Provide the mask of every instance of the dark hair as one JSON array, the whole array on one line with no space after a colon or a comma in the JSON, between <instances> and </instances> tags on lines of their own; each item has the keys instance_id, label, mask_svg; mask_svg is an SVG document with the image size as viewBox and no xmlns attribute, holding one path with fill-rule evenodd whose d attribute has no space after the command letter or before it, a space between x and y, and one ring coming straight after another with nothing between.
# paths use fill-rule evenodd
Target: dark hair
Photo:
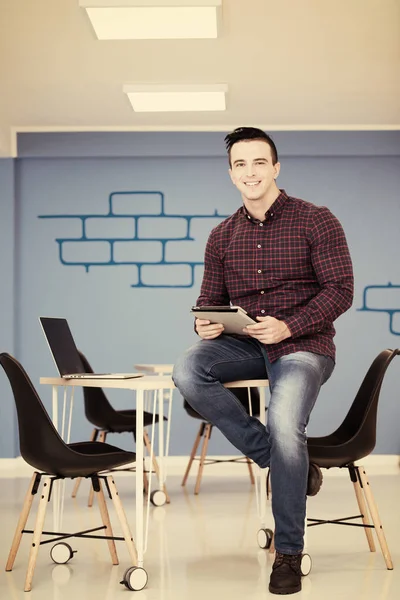
<instances>
[{"instance_id":1,"label":"dark hair","mask_svg":"<svg viewBox=\"0 0 400 600\"><path fill-rule=\"evenodd\" d=\"M260 129L252 127L238 127L224 138L229 159L229 163L231 167L231 150L234 144L241 141L258 140L265 141L270 146L273 164L275 165L278 161L278 156L277 149L274 142L270 136Z\"/></svg>"}]
</instances>

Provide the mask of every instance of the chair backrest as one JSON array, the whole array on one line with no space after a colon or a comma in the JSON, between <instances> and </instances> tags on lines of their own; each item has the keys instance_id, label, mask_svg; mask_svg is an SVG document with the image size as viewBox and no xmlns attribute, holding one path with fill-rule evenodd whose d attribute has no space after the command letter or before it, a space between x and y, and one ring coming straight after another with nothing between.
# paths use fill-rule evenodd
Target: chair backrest
<instances>
[{"instance_id":1,"label":"chair backrest","mask_svg":"<svg viewBox=\"0 0 400 600\"><path fill-rule=\"evenodd\" d=\"M341 440L354 440L364 456L370 453L374 449L376 442L376 430L377 410L381 387L386 372L389 365L395 356L400 353L400 349L385 349L373 361L366 374L355 398L345 418L340 426L331 436Z\"/></svg>"},{"instance_id":2,"label":"chair backrest","mask_svg":"<svg viewBox=\"0 0 400 600\"><path fill-rule=\"evenodd\" d=\"M102 388L92 387L83 387L84 405L85 415L89 422L102 429L108 429L111 423L115 420L116 412L108 400ZM86 373L93 373L93 370L85 355L80 351L78 351Z\"/></svg>"},{"instance_id":3,"label":"chair backrest","mask_svg":"<svg viewBox=\"0 0 400 600\"><path fill-rule=\"evenodd\" d=\"M20 449L21 454L25 461L33 467L46 472L53 472L54 461L59 457L63 456L70 451L56 430L29 377L19 362L7 353L0 353L0 362L9 380L13 393L17 411Z\"/></svg>"}]
</instances>

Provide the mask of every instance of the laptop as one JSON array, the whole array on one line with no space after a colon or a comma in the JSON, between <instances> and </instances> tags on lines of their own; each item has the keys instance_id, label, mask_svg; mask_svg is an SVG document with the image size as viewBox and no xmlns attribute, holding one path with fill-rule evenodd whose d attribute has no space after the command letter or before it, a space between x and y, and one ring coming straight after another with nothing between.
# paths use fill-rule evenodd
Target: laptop
<instances>
[{"instance_id":1,"label":"laptop","mask_svg":"<svg viewBox=\"0 0 400 600\"><path fill-rule=\"evenodd\" d=\"M144 373L86 373L84 367L67 321L65 318L45 317L40 317L39 319L51 353L61 377L65 379L128 379L142 377Z\"/></svg>"}]
</instances>

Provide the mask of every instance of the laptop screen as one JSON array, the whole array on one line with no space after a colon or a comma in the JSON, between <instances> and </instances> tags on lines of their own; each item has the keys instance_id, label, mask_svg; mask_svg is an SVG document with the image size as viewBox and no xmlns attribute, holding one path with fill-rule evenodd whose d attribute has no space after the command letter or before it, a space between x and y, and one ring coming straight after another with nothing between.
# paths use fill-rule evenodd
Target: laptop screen
<instances>
[{"instance_id":1,"label":"laptop screen","mask_svg":"<svg viewBox=\"0 0 400 600\"><path fill-rule=\"evenodd\" d=\"M44 317L40 317L40 322L58 370L61 376L76 373L85 373L85 369L83 365L66 319L62 318Z\"/></svg>"}]
</instances>

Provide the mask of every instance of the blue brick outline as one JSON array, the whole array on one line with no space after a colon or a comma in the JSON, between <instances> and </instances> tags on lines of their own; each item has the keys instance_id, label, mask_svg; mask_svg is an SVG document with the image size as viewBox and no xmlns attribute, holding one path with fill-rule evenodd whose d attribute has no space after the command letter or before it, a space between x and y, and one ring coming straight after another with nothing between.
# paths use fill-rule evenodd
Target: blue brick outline
<instances>
[{"instance_id":1,"label":"blue brick outline","mask_svg":"<svg viewBox=\"0 0 400 600\"><path fill-rule=\"evenodd\" d=\"M394 289L392 288L400 289L400 285L393 284L389 281L387 285L370 285L365 287L363 293L363 306L356 311L382 312L388 313L389 317L389 330L391 334L400 336L400 332L395 331L393 327L393 321L395 313L400 313L400 307L396 309L385 307L387 308L369 308L367 305L367 293L369 289Z\"/></svg>"},{"instance_id":2,"label":"blue brick outline","mask_svg":"<svg viewBox=\"0 0 400 600\"><path fill-rule=\"evenodd\" d=\"M109 209L107 214L78 214L68 215L64 214L58 215L38 215L38 219L80 219L82 224L82 234L80 238L55 238L59 251L59 261L65 266L83 266L88 274L90 267L103 266L112 266L133 265L138 267L138 283L129 286L133 288L188 288L193 287L195 279L195 267L203 265L203 262L173 261L165 261L165 255L166 243L170 241L196 241L190 234L190 225L192 219L217 217L223 219L230 215L220 215L216 208L214 214L204 215L170 215L165 213L165 194L160 191L137 191L127 191L111 192L108 199ZM114 242L133 240L147 242L160 242L162 247L162 256L160 262L136 262L132 261L120 262L114 262ZM161 218L159 217L175 219L180 218L187 221L187 231L186 236L178 238L137 238L138 225L140 218ZM132 218L134 222L133 238L86 238L86 220L90 218ZM74 241L105 242L110 243L110 260L106 262L76 262L66 261L63 257L63 243ZM189 266L191 270L191 279L189 284L176 285L146 284L142 282L141 267L149 265L180 265ZM161 210L159 214L114 214L113 209L113 197L122 195L155 195L160 197Z\"/></svg>"}]
</instances>

